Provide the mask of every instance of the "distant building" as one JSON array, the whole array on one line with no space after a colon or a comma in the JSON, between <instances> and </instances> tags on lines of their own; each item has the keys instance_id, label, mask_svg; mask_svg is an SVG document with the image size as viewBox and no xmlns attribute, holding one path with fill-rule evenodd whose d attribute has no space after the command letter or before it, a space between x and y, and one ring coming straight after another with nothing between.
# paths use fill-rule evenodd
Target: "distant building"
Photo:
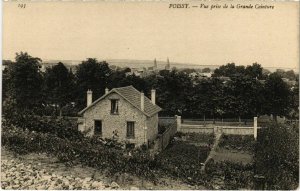
<instances>
[{"instance_id":1,"label":"distant building","mask_svg":"<svg viewBox=\"0 0 300 191\"><path fill-rule=\"evenodd\" d=\"M203 73L204 72L198 74L203 77L208 77L209 79L212 75L212 73L211 72Z\"/></svg>"},{"instance_id":2,"label":"distant building","mask_svg":"<svg viewBox=\"0 0 300 191\"><path fill-rule=\"evenodd\" d=\"M101 97L92 103L92 91L87 91L87 107L78 113L82 116L79 120L79 125L78 127L79 131L85 132L90 136L98 136L104 138L114 138L121 142L132 144L138 146L149 143L155 140L158 134L158 113L161 109L155 102L155 90L151 90L151 100L149 99L142 93L137 90L132 86L125 86L127 87L115 88L109 91L106 88L105 94Z\"/></svg>"},{"instance_id":3,"label":"distant building","mask_svg":"<svg viewBox=\"0 0 300 191\"><path fill-rule=\"evenodd\" d=\"M165 70L169 70L170 72L171 68L170 65L169 58L167 58L167 63L165 67Z\"/></svg>"}]
</instances>

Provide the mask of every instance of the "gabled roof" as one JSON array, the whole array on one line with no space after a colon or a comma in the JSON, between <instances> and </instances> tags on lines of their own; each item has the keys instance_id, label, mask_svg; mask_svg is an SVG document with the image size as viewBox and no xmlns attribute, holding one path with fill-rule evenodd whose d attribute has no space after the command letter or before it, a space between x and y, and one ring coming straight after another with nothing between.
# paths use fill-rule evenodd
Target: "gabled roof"
<instances>
[{"instance_id":1,"label":"gabled roof","mask_svg":"<svg viewBox=\"0 0 300 191\"><path fill-rule=\"evenodd\" d=\"M94 106L100 101L110 94L113 93L117 93L132 105L135 107L147 116L149 117L157 113L162 110L159 106L152 104L151 100L145 96L144 97L144 111L141 110L141 93L132 86L125 86L127 87L114 88L104 95L92 103L92 104L81 111L80 110L79 115L83 114L84 112Z\"/></svg>"}]
</instances>

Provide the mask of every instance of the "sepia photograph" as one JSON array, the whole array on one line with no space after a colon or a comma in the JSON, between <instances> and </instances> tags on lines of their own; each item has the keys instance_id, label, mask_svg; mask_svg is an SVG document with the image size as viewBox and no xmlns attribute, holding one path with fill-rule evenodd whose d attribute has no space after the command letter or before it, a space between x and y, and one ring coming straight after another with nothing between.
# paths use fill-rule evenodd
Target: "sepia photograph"
<instances>
[{"instance_id":1,"label":"sepia photograph","mask_svg":"<svg viewBox=\"0 0 300 191\"><path fill-rule=\"evenodd\" d=\"M184 0L180 1L142 0L3 0L2 6L1 121L1 189L6 190L295 190L299 188L299 35L300 8L299 1L243 0Z\"/></svg>"}]
</instances>

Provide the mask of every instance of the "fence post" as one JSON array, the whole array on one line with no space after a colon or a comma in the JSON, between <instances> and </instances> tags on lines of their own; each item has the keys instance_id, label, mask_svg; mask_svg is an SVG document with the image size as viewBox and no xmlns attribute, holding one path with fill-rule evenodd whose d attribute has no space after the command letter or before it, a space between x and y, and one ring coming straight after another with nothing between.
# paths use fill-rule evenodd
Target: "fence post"
<instances>
[{"instance_id":1,"label":"fence post","mask_svg":"<svg viewBox=\"0 0 300 191\"><path fill-rule=\"evenodd\" d=\"M181 127L181 116L175 115L177 124L177 131L180 131Z\"/></svg>"},{"instance_id":2,"label":"fence post","mask_svg":"<svg viewBox=\"0 0 300 191\"><path fill-rule=\"evenodd\" d=\"M254 138L256 141L257 137L257 117L254 117Z\"/></svg>"}]
</instances>

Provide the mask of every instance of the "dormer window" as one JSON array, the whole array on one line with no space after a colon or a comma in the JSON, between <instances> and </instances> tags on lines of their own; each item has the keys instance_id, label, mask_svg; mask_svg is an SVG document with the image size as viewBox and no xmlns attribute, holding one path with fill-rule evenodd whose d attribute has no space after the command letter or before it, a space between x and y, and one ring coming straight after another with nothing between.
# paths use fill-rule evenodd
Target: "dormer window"
<instances>
[{"instance_id":1,"label":"dormer window","mask_svg":"<svg viewBox=\"0 0 300 191\"><path fill-rule=\"evenodd\" d=\"M111 102L111 114L118 114L118 100L116 99L112 99Z\"/></svg>"}]
</instances>

